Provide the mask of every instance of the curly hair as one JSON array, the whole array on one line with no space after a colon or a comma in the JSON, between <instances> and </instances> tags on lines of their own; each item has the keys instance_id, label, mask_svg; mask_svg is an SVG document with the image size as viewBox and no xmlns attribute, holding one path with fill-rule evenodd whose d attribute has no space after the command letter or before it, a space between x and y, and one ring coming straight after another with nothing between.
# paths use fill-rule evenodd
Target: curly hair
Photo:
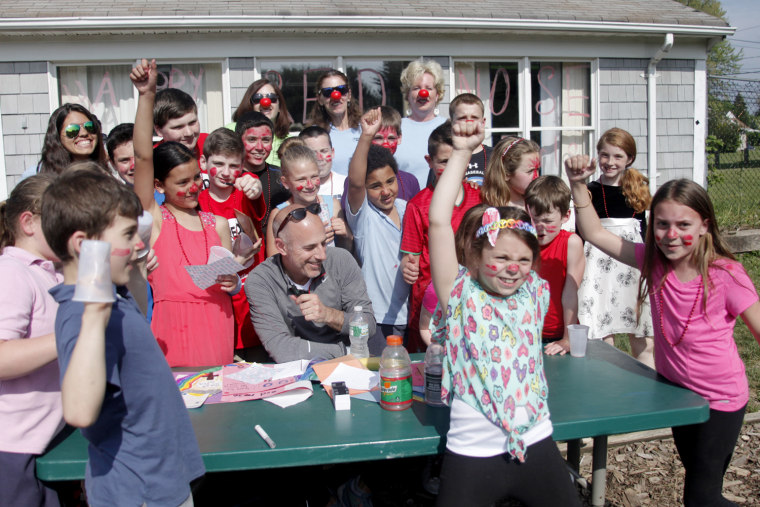
<instances>
[{"instance_id":1,"label":"curly hair","mask_svg":"<svg viewBox=\"0 0 760 507\"><path fill-rule=\"evenodd\" d=\"M651 195L649 191L649 180L639 171L630 167L636 159L637 151L635 140L629 132L619 128L612 128L603 133L596 144L597 152L601 151L605 144L621 149L630 159L623 174L621 181L622 192L627 205L638 213L640 213L648 209L651 201Z\"/></svg>"},{"instance_id":2,"label":"curly hair","mask_svg":"<svg viewBox=\"0 0 760 507\"><path fill-rule=\"evenodd\" d=\"M61 131L64 127L64 121L71 112L81 113L93 122L96 128L95 136L95 146L88 159L107 167L108 160L103 141L102 127L98 118L83 106L73 103L66 103L55 110L50 116L41 154L41 158L38 166L40 174L49 172L60 174L73 160L71 153L61 143Z\"/></svg>"},{"instance_id":3,"label":"curly hair","mask_svg":"<svg viewBox=\"0 0 760 507\"><path fill-rule=\"evenodd\" d=\"M501 139L493 149L493 153L488 161L485 173L483 185L480 190L481 201L491 206L504 206L510 202L511 195L509 181L521 163L523 155L540 152L540 147L532 140L508 136Z\"/></svg>"},{"instance_id":4,"label":"curly hair","mask_svg":"<svg viewBox=\"0 0 760 507\"><path fill-rule=\"evenodd\" d=\"M326 108L317 100L311 111L311 117L309 121L309 125L317 125L329 132L333 121ZM352 95L348 102L346 114L350 128L358 128L361 116L361 111L357 101ZM348 85L349 81L346 75L342 72L336 69L332 69L319 76L315 89L315 94L319 94L324 80L330 77L338 77L342 79L344 84Z\"/></svg>"},{"instance_id":5,"label":"curly hair","mask_svg":"<svg viewBox=\"0 0 760 507\"><path fill-rule=\"evenodd\" d=\"M407 103L409 93L417 80L426 73L431 75L434 79L438 100L438 104L443 99L445 91L445 86L443 70L440 64L434 60L426 60L421 58L411 61L402 72L400 76L401 86L401 93Z\"/></svg>"},{"instance_id":6,"label":"curly hair","mask_svg":"<svg viewBox=\"0 0 760 507\"><path fill-rule=\"evenodd\" d=\"M278 98L279 112L274 124L274 135L281 139L287 138L292 122L292 120L287 108L285 97L280 88L268 79L262 78L251 83L243 96L239 105L232 116L232 120L237 122L239 118L246 113L255 110L251 101L252 97L265 85L270 85L273 89Z\"/></svg>"}]
</instances>

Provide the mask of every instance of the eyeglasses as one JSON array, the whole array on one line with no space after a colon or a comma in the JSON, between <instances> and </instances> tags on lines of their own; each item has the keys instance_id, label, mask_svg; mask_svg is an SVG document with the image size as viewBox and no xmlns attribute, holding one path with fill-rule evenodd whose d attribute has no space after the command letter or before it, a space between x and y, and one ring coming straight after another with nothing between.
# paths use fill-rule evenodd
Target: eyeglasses
<instances>
[{"instance_id":1,"label":"eyeglasses","mask_svg":"<svg viewBox=\"0 0 760 507\"><path fill-rule=\"evenodd\" d=\"M260 103L262 99L266 98L270 100L273 104L278 102L278 97L276 93L263 94L259 93L255 93L255 94L251 96L250 102L255 105Z\"/></svg>"},{"instance_id":2,"label":"eyeglasses","mask_svg":"<svg viewBox=\"0 0 760 507\"><path fill-rule=\"evenodd\" d=\"M347 95L350 90L348 85L342 85L334 87L326 87L321 89L320 92L324 98L330 98L333 91L337 91L341 93L341 95Z\"/></svg>"},{"instance_id":3,"label":"eyeglasses","mask_svg":"<svg viewBox=\"0 0 760 507\"><path fill-rule=\"evenodd\" d=\"M290 211L281 223L276 232L275 237L278 237L280 233L288 222L292 221L295 223L302 221L306 216L308 212L314 215L319 215L321 211L321 205L317 202L308 205L302 208L296 208Z\"/></svg>"},{"instance_id":4,"label":"eyeglasses","mask_svg":"<svg viewBox=\"0 0 760 507\"><path fill-rule=\"evenodd\" d=\"M74 139L78 136L80 132L82 127L90 134L97 134L97 129L93 121L87 121L86 123L80 124L73 123L66 126L64 130L65 135L70 139Z\"/></svg>"}]
</instances>

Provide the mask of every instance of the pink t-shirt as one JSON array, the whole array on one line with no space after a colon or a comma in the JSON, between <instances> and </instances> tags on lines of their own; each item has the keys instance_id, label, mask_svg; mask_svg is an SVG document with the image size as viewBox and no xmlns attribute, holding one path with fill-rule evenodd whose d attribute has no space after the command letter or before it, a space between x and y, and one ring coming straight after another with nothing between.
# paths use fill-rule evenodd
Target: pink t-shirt
<instances>
[{"instance_id":1,"label":"pink t-shirt","mask_svg":"<svg viewBox=\"0 0 760 507\"><path fill-rule=\"evenodd\" d=\"M40 454L63 426L58 361L52 362L25 376L0 382L0 451L30 454ZM53 333L58 304L47 291L62 282L62 276L56 273L52 262L39 258L21 248L5 247L0 258L0 280L4 281L0 295L0 340L23 339Z\"/></svg>"},{"instance_id":2,"label":"pink t-shirt","mask_svg":"<svg viewBox=\"0 0 760 507\"><path fill-rule=\"evenodd\" d=\"M703 308L701 276L685 283L679 281L674 272L669 272L662 290L650 295L655 338L655 356L656 370L668 379L693 391L707 399L712 409L729 412L739 410L747 403L749 391L744 365L738 353L733 334L736 318L759 299L751 280L740 263L722 259L715 262L709 269L710 284L706 313ZM657 262L653 270L653 280L659 281L665 272L664 264ZM636 244L636 260L640 268L643 263L645 244ZM679 340L687 322L688 329L681 342L676 345L671 345ZM696 298L697 302L692 319L688 320Z\"/></svg>"}]
</instances>

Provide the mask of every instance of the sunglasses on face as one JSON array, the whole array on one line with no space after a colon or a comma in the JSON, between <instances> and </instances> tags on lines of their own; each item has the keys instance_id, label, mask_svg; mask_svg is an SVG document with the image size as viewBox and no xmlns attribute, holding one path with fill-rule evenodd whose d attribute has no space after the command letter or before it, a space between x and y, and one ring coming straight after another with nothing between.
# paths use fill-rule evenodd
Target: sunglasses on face
<instances>
[{"instance_id":1,"label":"sunglasses on face","mask_svg":"<svg viewBox=\"0 0 760 507\"><path fill-rule=\"evenodd\" d=\"M65 135L69 138L74 139L78 136L82 127L90 134L97 134L97 129L93 121L88 121L82 124L77 124L73 123L66 126L64 130Z\"/></svg>"},{"instance_id":2,"label":"sunglasses on face","mask_svg":"<svg viewBox=\"0 0 760 507\"><path fill-rule=\"evenodd\" d=\"M320 92L324 98L330 98L333 91L337 91L341 93L341 95L347 95L350 90L348 85L342 85L334 87L326 87L321 89Z\"/></svg>"},{"instance_id":3,"label":"sunglasses on face","mask_svg":"<svg viewBox=\"0 0 760 507\"><path fill-rule=\"evenodd\" d=\"M250 102L255 105L260 103L261 100L265 98L269 99L273 104L278 102L278 97L276 93L272 93L266 94L256 93L251 97Z\"/></svg>"},{"instance_id":4,"label":"sunglasses on face","mask_svg":"<svg viewBox=\"0 0 760 507\"><path fill-rule=\"evenodd\" d=\"M278 237L280 233L288 222L291 221L295 223L302 221L306 216L308 212L314 215L318 215L321 211L321 205L318 203L313 203L302 208L298 208L291 210L281 224L276 232L275 237Z\"/></svg>"}]
</instances>

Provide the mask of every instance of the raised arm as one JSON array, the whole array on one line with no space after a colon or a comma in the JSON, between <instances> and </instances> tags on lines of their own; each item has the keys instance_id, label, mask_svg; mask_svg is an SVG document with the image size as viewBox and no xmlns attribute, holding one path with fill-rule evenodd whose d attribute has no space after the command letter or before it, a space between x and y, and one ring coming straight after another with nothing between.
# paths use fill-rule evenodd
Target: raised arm
<instances>
[{"instance_id":1,"label":"raised arm","mask_svg":"<svg viewBox=\"0 0 760 507\"><path fill-rule=\"evenodd\" d=\"M611 257L623 263L633 267L637 267L635 253L635 243L625 240L603 228L596 212L592 204L591 197L585 182L588 177L594 174L597 162L586 155L576 155L566 160L565 165L566 173L569 180L575 206L576 226L582 235L584 239Z\"/></svg>"},{"instance_id":2,"label":"raised arm","mask_svg":"<svg viewBox=\"0 0 760 507\"><path fill-rule=\"evenodd\" d=\"M379 107L369 111L362 116L361 121L361 128L362 132L349 165L348 178L348 203L351 214L357 214L366 197L366 190L367 156L375 134L380 130L381 122L381 113Z\"/></svg>"},{"instance_id":3,"label":"raised arm","mask_svg":"<svg viewBox=\"0 0 760 507\"><path fill-rule=\"evenodd\" d=\"M484 136L483 126L478 122L462 120L452 124L452 136L454 148L446 167L440 177L432 198L429 210L429 246L432 281L441 306L446 307L458 270L458 264L455 251L455 238L451 223L452 215L458 193L473 150L482 143Z\"/></svg>"},{"instance_id":4,"label":"raised arm","mask_svg":"<svg viewBox=\"0 0 760 507\"><path fill-rule=\"evenodd\" d=\"M135 161L135 174L134 189L140 200L144 209L148 210L154 217L154 224L161 221L160 212L154 198L154 176L152 135L153 131L153 109L155 100L157 73L156 62L143 59L140 65L133 68L130 74L130 78L138 92L138 102L134 128L133 141Z\"/></svg>"}]
</instances>

